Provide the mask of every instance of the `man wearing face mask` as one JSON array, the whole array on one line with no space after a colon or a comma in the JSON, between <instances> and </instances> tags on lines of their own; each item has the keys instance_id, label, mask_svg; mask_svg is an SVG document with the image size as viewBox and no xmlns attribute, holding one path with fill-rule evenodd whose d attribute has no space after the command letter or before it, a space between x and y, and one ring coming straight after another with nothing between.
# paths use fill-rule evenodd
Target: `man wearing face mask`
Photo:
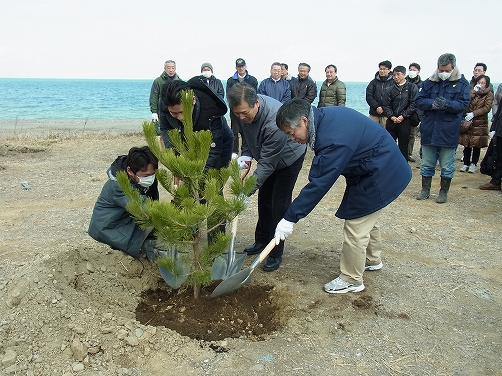
<instances>
[{"instance_id":1,"label":"man wearing face mask","mask_svg":"<svg viewBox=\"0 0 502 376\"><path fill-rule=\"evenodd\" d=\"M422 177L422 190L415 199L420 200L427 199L430 195L431 184L435 171L435 167L438 160L441 168L441 184L436 203L445 203L455 169L455 156L463 113L470 103L470 92L469 83L460 72L456 64L456 57L450 53L445 53L439 57L436 70L422 85L415 100L418 108L424 112L420 127L422 154L420 173Z\"/></svg>"},{"instance_id":2,"label":"man wearing face mask","mask_svg":"<svg viewBox=\"0 0 502 376\"><path fill-rule=\"evenodd\" d=\"M416 85L419 90L423 82L419 74L421 69L420 65L414 62L409 65L408 72L407 81ZM411 163L416 161L413 156L414 145L418 130L418 127L411 127L410 134L408 149L408 159ZM421 121L423 114L421 110L417 109L417 113Z\"/></svg>"},{"instance_id":3,"label":"man wearing face mask","mask_svg":"<svg viewBox=\"0 0 502 376\"><path fill-rule=\"evenodd\" d=\"M213 68L211 64L207 62L206 62L202 64L201 69L201 77L203 81L219 95L223 98L224 98L224 91L222 82L213 75Z\"/></svg>"},{"instance_id":4,"label":"man wearing face mask","mask_svg":"<svg viewBox=\"0 0 502 376\"><path fill-rule=\"evenodd\" d=\"M159 200L158 183L154 172L158 169L158 160L148 147L144 146L140 148L132 147L127 155L118 156L107 171L108 179L105 183L94 207L88 230L88 234L94 239L115 249L123 251L133 257L138 258L143 254L153 261L153 245L155 241L149 230L141 229L126 208L129 201L117 181L116 176L119 171L126 171L132 186L137 189L144 199Z\"/></svg>"}]
</instances>

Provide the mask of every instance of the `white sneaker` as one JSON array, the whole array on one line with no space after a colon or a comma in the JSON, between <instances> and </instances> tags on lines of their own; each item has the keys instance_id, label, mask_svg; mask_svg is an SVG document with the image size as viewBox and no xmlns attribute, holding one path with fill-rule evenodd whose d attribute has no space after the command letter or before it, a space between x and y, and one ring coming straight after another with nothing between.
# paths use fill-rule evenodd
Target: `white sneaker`
<instances>
[{"instance_id":1,"label":"white sneaker","mask_svg":"<svg viewBox=\"0 0 502 376\"><path fill-rule=\"evenodd\" d=\"M464 165L458 170L461 172L466 172L468 170L469 166L465 165Z\"/></svg>"},{"instance_id":2,"label":"white sneaker","mask_svg":"<svg viewBox=\"0 0 502 376\"><path fill-rule=\"evenodd\" d=\"M362 283L358 285L346 282L339 277L329 282L324 285L324 291L328 293L337 293L358 292L363 291L365 288L364 284Z\"/></svg>"},{"instance_id":3,"label":"white sneaker","mask_svg":"<svg viewBox=\"0 0 502 376\"><path fill-rule=\"evenodd\" d=\"M379 264L375 265L366 265L365 267L365 271L372 271L381 270L383 266L383 264L381 261Z\"/></svg>"},{"instance_id":4,"label":"white sneaker","mask_svg":"<svg viewBox=\"0 0 502 376\"><path fill-rule=\"evenodd\" d=\"M233 160L238 158L238 154L236 153L232 153L231 159Z\"/></svg>"},{"instance_id":5,"label":"white sneaker","mask_svg":"<svg viewBox=\"0 0 502 376\"><path fill-rule=\"evenodd\" d=\"M476 170L476 165L471 163L468 168L468 172L470 173L474 173Z\"/></svg>"}]
</instances>

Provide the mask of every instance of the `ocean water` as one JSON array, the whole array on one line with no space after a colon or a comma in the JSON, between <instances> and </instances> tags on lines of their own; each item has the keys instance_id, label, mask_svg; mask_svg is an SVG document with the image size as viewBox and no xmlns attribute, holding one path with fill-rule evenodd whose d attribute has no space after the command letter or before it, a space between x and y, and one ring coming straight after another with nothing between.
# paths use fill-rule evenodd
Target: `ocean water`
<instances>
[{"instance_id":1,"label":"ocean water","mask_svg":"<svg viewBox=\"0 0 502 376\"><path fill-rule=\"evenodd\" d=\"M152 80L100 79L32 79L0 78L0 119L32 119L36 120L53 119L106 119L123 120L138 119L150 119L151 115L149 108L149 97ZM365 100L365 89L368 83L358 82L346 82L347 90L347 101L346 106L354 109L364 114L368 114L368 106ZM318 81L317 86L319 91L322 82ZM313 104L317 105L317 97Z\"/></svg>"}]
</instances>

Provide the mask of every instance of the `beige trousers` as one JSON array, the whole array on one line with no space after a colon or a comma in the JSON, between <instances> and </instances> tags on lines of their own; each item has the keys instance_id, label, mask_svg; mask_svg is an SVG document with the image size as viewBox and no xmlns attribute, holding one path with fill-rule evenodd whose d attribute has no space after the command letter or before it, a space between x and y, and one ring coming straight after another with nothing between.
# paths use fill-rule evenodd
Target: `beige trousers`
<instances>
[{"instance_id":1,"label":"beige trousers","mask_svg":"<svg viewBox=\"0 0 502 376\"><path fill-rule=\"evenodd\" d=\"M363 273L366 265L376 265L381 262L382 240L378 223L382 210L363 217L350 220L345 220L343 232L344 238L340 261L340 268L341 272L340 276L344 281L360 285L363 281Z\"/></svg>"},{"instance_id":2,"label":"beige trousers","mask_svg":"<svg viewBox=\"0 0 502 376\"><path fill-rule=\"evenodd\" d=\"M383 116L377 116L369 115L370 119L371 119L380 124L385 128L386 128L386 125L387 117Z\"/></svg>"}]
</instances>

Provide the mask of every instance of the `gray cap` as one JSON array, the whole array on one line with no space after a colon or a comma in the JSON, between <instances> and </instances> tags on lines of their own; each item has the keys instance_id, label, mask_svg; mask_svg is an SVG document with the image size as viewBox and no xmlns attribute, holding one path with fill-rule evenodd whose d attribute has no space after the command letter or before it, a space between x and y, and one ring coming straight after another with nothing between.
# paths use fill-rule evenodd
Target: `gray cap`
<instances>
[{"instance_id":1,"label":"gray cap","mask_svg":"<svg viewBox=\"0 0 502 376\"><path fill-rule=\"evenodd\" d=\"M208 62L206 62L202 64L201 67L201 73L204 67L209 67L211 71L212 72L213 72L213 68L211 64Z\"/></svg>"}]
</instances>

